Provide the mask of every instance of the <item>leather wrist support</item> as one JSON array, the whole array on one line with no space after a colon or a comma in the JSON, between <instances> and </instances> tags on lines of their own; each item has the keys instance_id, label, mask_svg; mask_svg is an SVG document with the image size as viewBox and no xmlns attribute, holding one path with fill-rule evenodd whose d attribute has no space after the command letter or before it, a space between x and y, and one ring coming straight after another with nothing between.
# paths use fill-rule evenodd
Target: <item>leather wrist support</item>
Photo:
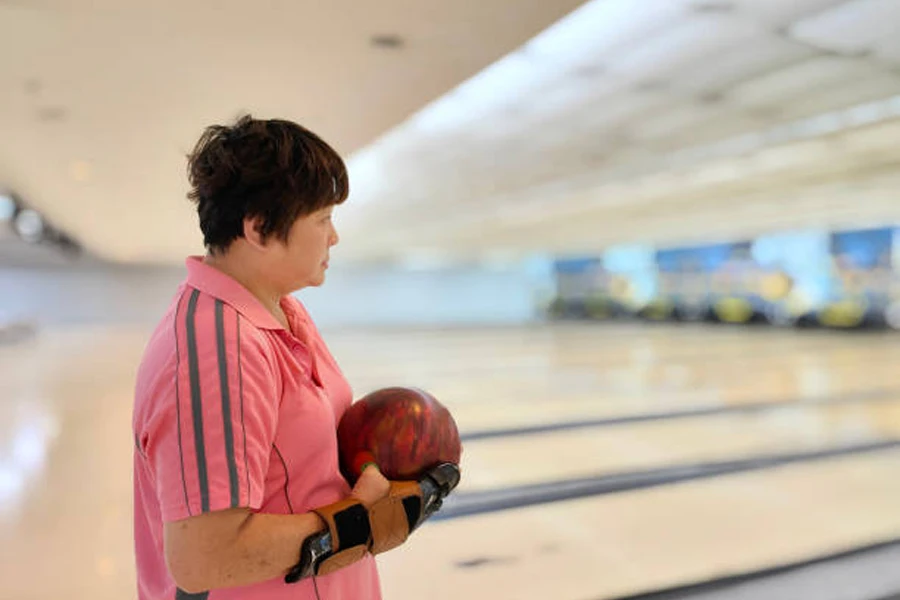
<instances>
[{"instance_id":1,"label":"leather wrist support","mask_svg":"<svg viewBox=\"0 0 900 600\"><path fill-rule=\"evenodd\" d=\"M332 539L333 553L318 566L315 574L324 575L363 559L366 553L379 554L397 547L406 541L421 519L422 511L422 495L420 485L416 481L392 482L389 494L367 510L362 503L354 499L347 499L313 510L326 524Z\"/></svg>"},{"instance_id":2,"label":"leather wrist support","mask_svg":"<svg viewBox=\"0 0 900 600\"><path fill-rule=\"evenodd\" d=\"M373 555L379 554L395 548L404 543L421 519L423 503L421 489L418 483L414 481L391 482L389 495L375 503L369 511L369 517L372 533L372 542L370 550Z\"/></svg>"}]
</instances>

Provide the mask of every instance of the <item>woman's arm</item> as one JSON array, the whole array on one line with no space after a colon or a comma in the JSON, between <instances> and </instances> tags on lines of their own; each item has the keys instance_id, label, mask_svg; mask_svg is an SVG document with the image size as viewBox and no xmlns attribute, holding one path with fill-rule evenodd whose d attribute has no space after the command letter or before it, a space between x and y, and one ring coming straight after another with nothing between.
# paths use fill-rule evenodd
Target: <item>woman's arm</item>
<instances>
[{"instance_id":1,"label":"woman's arm","mask_svg":"<svg viewBox=\"0 0 900 600\"><path fill-rule=\"evenodd\" d=\"M256 513L244 508L238 508L208 513L165 524L164 532L166 561L177 586L189 593L197 593L213 589L246 585L266 581L285 575L299 560L300 547L306 538L326 528L325 522L313 512L296 515L279 515ZM390 482L375 468L366 468L350 495L368 507L386 496L390 488Z\"/></svg>"}]
</instances>

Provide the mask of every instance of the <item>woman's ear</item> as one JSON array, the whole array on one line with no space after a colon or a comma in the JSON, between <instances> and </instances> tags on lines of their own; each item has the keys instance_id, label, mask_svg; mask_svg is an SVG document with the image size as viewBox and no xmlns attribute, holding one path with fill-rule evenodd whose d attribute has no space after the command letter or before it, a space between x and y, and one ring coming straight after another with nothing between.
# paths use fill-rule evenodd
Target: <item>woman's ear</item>
<instances>
[{"instance_id":1,"label":"woman's ear","mask_svg":"<svg viewBox=\"0 0 900 600\"><path fill-rule=\"evenodd\" d=\"M243 223L243 236L248 243L253 247L261 250L265 248L267 239L261 233L263 226L263 222L262 218L258 216L252 217L245 217Z\"/></svg>"}]
</instances>

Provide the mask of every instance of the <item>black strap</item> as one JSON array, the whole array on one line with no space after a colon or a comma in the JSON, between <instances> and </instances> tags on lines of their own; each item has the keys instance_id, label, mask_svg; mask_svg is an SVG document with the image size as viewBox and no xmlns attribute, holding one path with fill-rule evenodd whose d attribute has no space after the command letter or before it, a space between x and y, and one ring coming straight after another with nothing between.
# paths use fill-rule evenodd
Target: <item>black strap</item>
<instances>
[{"instance_id":1,"label":"black strap","mask_svg":"<svg viewBox=\"0 0 900 600\"><path fill-rule=\"evenodd\" d=\"M363 504L359 503L350 506L334 515L334 520L337 536L334 551L362 545L367 545L371 537L371 527L367 510Z\"/></svg>"}]
</instances>

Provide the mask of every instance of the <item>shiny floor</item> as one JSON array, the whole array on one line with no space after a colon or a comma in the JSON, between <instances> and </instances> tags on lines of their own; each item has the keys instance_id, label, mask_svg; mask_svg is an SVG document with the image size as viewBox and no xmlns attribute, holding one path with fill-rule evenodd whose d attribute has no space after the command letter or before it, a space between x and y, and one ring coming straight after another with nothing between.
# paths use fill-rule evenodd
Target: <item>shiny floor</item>
<instances>
[{"instance_id":1,"label":"shiny floor","mask_svg":"<svg viewBox=\"0 0 900 600\"><path fill-rule=\"evenodd\" d=\"M358 395L388 384L426 387L451 408L464 435L481 434L465 443L460 494L606 474L831 449L900 437L900 336L698 326L568 325L524 329L330 332L325 335ZM653 487L430 522L403 547L380 558L385 598L391 600L473 598L595 600L762 568L900 536L900 449L886 449ZM145 328L78 328L39 332L36 338L0 346L0 600L117 600L135 598L131 540L131 395L134 371L148 334ZM508 432L510 428L568 424L540 433ZM575 427L573 423L597 420L597 426Z\"/></svg>"}]
</instances>

